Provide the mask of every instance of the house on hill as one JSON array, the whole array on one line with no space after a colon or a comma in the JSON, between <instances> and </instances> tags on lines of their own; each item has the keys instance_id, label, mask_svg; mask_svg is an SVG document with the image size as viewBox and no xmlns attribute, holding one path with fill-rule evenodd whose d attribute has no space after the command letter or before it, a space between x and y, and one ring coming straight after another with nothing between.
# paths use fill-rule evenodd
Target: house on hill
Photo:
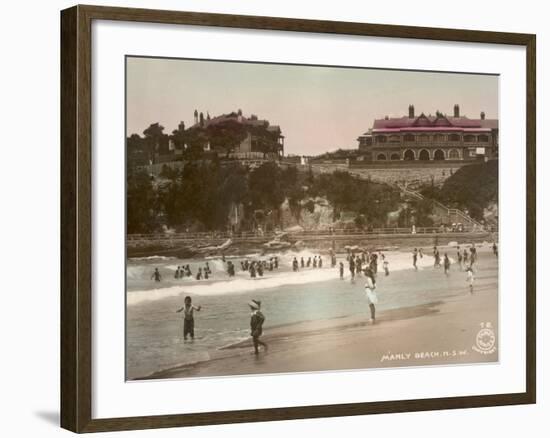
<instances>
[{"instance_id":1,"label":"house on hill","mask_svg":"<svg viewBox=\"0 0 550 438\"><path fill-rule=\"evenodd\" d=\"M284 138L281 129L278 125L271 125L268 120L260 119L255 115L248 117L243 116L241 109L237 111L210 118L209 114L205 119L202 113L198 114L196 109L194 115L194 125L190 127L189 131L201 132L204 140L204 151L215 151L219 156L235 159L281 159L284 155Z\"/></svg>"},{"instance_id":2,"label":"house on hill","mask_svg":"<svg viewBox=\"0 0 550 438\"><path fill-rule=\"evenodd\" d=\"M371 128L365 133L358 137L359 147L359 153L364 157L364 161L381 164L390 161L396 164L414 161L430 162L443 161L450 161L459 162L498 158L498 119L487 119L484 112L480 112L480 117L476 119L471 119L460 114L459 104L454 104L453 117L445 115L438 111L435 116L422 114L416 116L413 104L409 106L408 116L393 118L387 117L375 120Z\"/></svg>"}]
</instances>

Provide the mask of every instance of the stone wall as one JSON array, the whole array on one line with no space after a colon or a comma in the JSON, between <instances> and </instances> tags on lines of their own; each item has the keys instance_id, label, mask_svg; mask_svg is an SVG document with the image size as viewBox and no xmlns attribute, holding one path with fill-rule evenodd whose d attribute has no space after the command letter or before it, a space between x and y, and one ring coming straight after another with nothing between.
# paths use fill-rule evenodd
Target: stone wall
<instances>
[{"instance_id":1,"label":"stone wall","mask_svg":"<svg viewBox=\"0 0 550 438\"><path fill-rule=\"evenodd\" d=\"M376 167L370 167L350 166L348 170L351 173L366 179L370 178L372 181L393 184L407 184L408 187L414 188L424 184L432 184L440 185L463 165L472 163L456 163L444 165L432 166L434 165L407 167L399 166L382 168Z\"/></svg>"}]
</instances>

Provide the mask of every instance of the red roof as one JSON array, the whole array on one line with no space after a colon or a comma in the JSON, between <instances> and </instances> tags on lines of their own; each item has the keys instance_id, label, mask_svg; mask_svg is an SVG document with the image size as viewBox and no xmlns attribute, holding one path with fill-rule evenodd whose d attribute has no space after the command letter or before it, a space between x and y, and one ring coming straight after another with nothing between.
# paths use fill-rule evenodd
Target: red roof
<instances>
[{"instance_id":1,"label":"red roof","mask_svg":"<svg viewBox=\"0 0 550 438\"><path fill-rule=\"evenodd\" d=\"M480 132L498 128L498 119L470 119L464 116L458 117L448 117L443 115L433 116L428 116L422 115L412 118L405 116L397 118L377 119L374 122L372 132L390 132L413 131L465 131Z\"/></svg>"}]
</instances>

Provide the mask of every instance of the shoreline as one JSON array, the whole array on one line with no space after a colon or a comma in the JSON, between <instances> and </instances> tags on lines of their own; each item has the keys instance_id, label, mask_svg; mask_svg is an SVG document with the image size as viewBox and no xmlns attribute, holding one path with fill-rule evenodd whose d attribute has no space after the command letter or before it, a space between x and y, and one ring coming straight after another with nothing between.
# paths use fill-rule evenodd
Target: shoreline
<instances>
[{"instance_id":1,"label":"shoreline","mask_svg":"<svg viewBox=\"0 0 550 438\"><path fill-rule=\"evenodd\" d=\"M498 361L498 350L486 354L475 351L476 337L481 323L490 322L498 338L498 304L498 295L490 285L484 285L471 295L465 294L426 304L410 307L380 311L374 326L367 321L367 307L364 315L303 322L268 328L262 338L269 346L269 351L253 355L251 339L247 339L221 348L208 360L173 367L130 380L149 380L179 378L221 377L225 376L370 369L438 365L468 364L492 362Z\"/></svg>"}]
</instances>

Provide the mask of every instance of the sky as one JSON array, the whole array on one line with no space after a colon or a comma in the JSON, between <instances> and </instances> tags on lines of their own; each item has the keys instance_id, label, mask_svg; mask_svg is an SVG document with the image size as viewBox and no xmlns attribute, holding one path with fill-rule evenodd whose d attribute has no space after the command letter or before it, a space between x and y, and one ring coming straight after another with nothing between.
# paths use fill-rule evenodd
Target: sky
<instances>
[{"instance_id":1,"label":"sky","mask_svg":"<svg viewBox=\"0 0 550 438\"><path fill-rule=\"evenodd\" d=\"M188 128L193 124L193 114L195 109L213 117L241 109L244 116L256 115L274 125L279 125L285 138L285 154L315 155L340 148L357 148L357 137L371 128L375 118L407 116L409 103L415 105L415 114L435 115L436 111L452 115L454 104L460 104L460 114L476 119L483 110L488 118L498 118L498 77L489 75L336 67L231 62L175 59L127 57L127 134L142 133L150 124L158 122L165 127L165 133L171 133L182 120Z\"/></svg>"}]
</instances>

